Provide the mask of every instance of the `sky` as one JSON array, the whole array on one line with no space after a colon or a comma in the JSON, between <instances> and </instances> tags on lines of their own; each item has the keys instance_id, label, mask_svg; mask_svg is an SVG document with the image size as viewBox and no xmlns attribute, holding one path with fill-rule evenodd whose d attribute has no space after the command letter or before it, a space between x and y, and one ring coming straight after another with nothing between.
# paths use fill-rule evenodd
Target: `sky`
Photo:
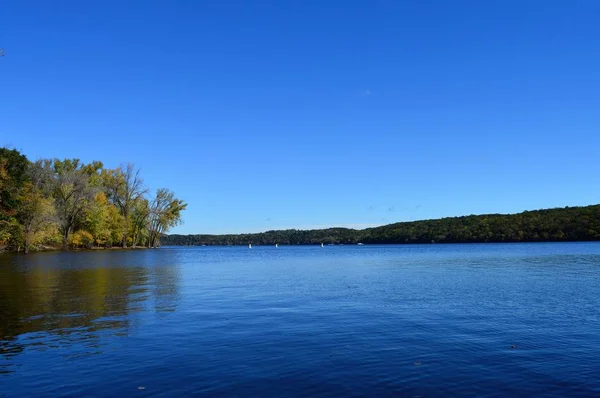
<instances>
[{"instance_id":1,"label":"sky","mask_svg":"<svg viewBox=\"0 0 600 398\"><path fill-rule=\"evenodd\" d=\"M168 187L189 204L182 224L173 233L240 233L286 228L364 227L404 221L483 213L511 213L531 209L596 204L600 200L600 2L595 0L556 0L258 1L0 1L0 118L0 143L23 151L30 158L79 158L84 161L101 160L107 168L130 162L140 168L149 189Z\"/></svg>"}]
</instances>

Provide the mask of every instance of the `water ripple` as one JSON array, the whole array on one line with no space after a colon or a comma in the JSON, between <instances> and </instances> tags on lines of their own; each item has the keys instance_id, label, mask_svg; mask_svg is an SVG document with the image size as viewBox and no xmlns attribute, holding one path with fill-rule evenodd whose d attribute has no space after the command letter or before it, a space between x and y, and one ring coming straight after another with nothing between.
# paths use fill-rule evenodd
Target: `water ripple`
<instances>
[{"instance_id":1,"label":"water ripple","mask_svg":"<svg viewBox=\"0 0 600 398\"><path fill-rule=\"evenodd\" d=\"M107 253L44 253L27 256L0 255L0 397L111 396L240 396L331 397L366 396L600 396L600 274L600 243L573 244L356 246L255 248L167 248L156 250Z\"/></svg>"}]
</instances>

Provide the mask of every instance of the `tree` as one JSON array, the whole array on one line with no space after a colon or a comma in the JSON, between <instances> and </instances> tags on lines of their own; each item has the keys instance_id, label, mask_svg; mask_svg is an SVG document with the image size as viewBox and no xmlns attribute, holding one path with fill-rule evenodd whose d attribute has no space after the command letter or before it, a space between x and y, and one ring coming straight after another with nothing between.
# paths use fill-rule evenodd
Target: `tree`
<instances>
[{"instance_id":1,"label":"tree","mask_svg":"<svg viewBox=\"0 0 600 398\"><path fill-rule=\"evenodd\" d=\"M132 247L135 248L138 242L143 235L147 225L149 219L150 213L149 201L144 198L139 198L134 201L133 208L131 216L132 238Z\"/></svg>"},{"instance_id":2,"label":"tree","mask_svg":"<svg viewBox=\"0 0 600 398\"><path fill-rule=\"evenodd\" d=\"M94 197L94 189L90 187L88 176L82 171L79 159L67 160L61 161L56 158L53 162L45 161L47 165L52 165L53 173L53 193L62 241L63 250L68 250L69 236L79 218Z\"/></svg>"},{"instance_id":3,"label":"tree","mask_svg":"<svg viewBox=\"0 0 600 398\"><path fill-rule=\"evenodd\" d=\"M8 248L19 251L24 247L26 252L45 244L55 244L61 240L64 251L68 249L70 244L75 247L88 247L93 244L108 247L118 243L126 247L130 242L133 247L139 244L143 245L149 240L151 207L145 196L146 190L139 172L131 163L113 170L105 170L100 160L85 164L78 159L52 160L42 160L32 163L16 149L0 148L0 249ZM175 199L172 193L164 191L161 196L160 206L155 208L155 236L181 221L180 211L185 208L185 204Z\"/></svg>"},{"instance_id":4,"label":"tree","mask_svg":"<svg viewBox=\"0 0 600 398\"><path fill-rule=\"evenodd\" d=\"M115 206L112 205L108 207L108 226L110 233L107 243L108 247L112 247L114 243L121 242L122 237L124 233L126 224L123 217Z\"/></svg>"},{"instance_id":5,"label":"tree","mask_svg":"<svg viewBox=\"0 0 600 398\"><path fill-rule=\"evenodd\" d=\"M157 189L156 197L151 201L148 229L149 240L148 241L148 247L158 247L160 236L165 233L171 228L182 223L182 212L186 209L187 204L181 200L176 199L173 192L165 188Z\"/></svg>"},{"instance_id":6,"label":"tree","mask_svg":"<svg viewBox=\"0 0 600 398\"><path fill-rule=\"evenodd\" d=\"M25 253L28 253L32 243L36 243L36 237L43 232L55 222L55 209L51 199L44 196L42 192L31 182L25 183L20 198L20 203L18 211L18 219L23 227L24 247Z\"/></svg>"},{"instance_id":7,"label":"tree","mask_svg":"<svg viewBox=\"0 0 600 398\"><path fill-rule=\"evenodd\" d=\"M338 228L305 231L291 230L269 231L262 233L234 235L163 235L160 240L167 245L238 245L251 243L262 244L313 244L321 242L340 244L359 243L382 244L429 243L433 240L437 243L515 242L550 241L600 241L600 205L593 206L560 208L525 212L511 215L495 214L455 217L439 219L397 223L361 230Z\"/></svg>"},{"instance_id":8,"label":"tree","mask_svg":"<svg viewBox=\"0 0 600 398\"><path fill-rule=\"evenodd\" d=\"M18 199L19 191L27 179L27 170L29 162L25 156L15 149L0 148L0 213L6 216L14 213Z\"/></svg>"},{"instance_id":9,"label":"tree","mask_svg":"<svg viewBox=\"0 0 600 398\"><path fill-rule=\"evenodd\" d=\"M15 217L20 198L20 192L27 179L26 173L29 162L25 156L15 149L0 148L0 243L7 243L11 246L19 246L22 242L22 230L18 222Z\"/></svg>"},{"instance_id":10,"label":"tree","mask_svg":"<svg viewBox=\"0 0 600 398\"><path fill-rule=\"evenodd\" d=\"M105 184L109 197L117 207L123 217L126 224L122 238L122 245L124 249L127 245L128 234L130 229L130 217L133 206L136 200L141 199L147 191L144 187L143 180L140 175L140 169L136 170L134 165L130 163L115 170L110 170L107 174L105 180Z\"/></svg>"},{"instance_id":11,"label":"tree","mask_svg":"<svg viewBox=\"0 0 600 398\"><path fill-rule=\"evenodd\" d=\"M5 219L0 219L0 244L7 244L8 247L15 249L19 252L24 240L23 231L22 227L14 217L10 217Z\"/></svg>"},{"instance_id":12,"label":"tree","mask_svg":"<svg viewBox=\"0 0 600 398\"><path fill-rule=\"evenodd\" d=\"M88 231L82 230L77 230L74 234L73 232L70 242L73 247L76 248L82 247L87 248L91 247L94 240L93 236Z\"/></svg>"},{"instance_id":13,"label":"tree","mask_svg":"<svg viewBox=\"0 0 600 398\"><path fill-rule=\"evenodd\" d=\"M24 243L24 250L27 254L32 244L36 243L42 232L48 232L52 227L56 220L55 215L55 209L51 197L51 187L49 186L50 176L48 169L44 167L42 160L34 163L29 164L26 173L27 179L20 191L16 207L18 220L22 226Z\"/></svg>"},{"instance_id":14,"label":"tree","mask_svg":"<svg viewBox=\"0 0 600 398\"><path fill-rule=\"evenodd\" d=\"M85 230L90 232L93 237L94 243L98 246L107 244L110 239L111 232L109 227L110 219L109 208L114 206L110 203L109 203L104 192L97 192L87 208L85 214L85 222L84 224Z\"/></svg>"}]
</instances>

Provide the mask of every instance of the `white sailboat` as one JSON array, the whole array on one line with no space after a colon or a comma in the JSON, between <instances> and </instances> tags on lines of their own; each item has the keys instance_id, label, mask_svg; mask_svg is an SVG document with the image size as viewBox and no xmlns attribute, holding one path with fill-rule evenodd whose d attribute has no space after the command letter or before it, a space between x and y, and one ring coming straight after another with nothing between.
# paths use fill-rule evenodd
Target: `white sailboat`
<instances>
[{"instance_id":1,"label":"white sailboat","mask_svg":"<svg viewBox=\"0 0 600 398\"><path fill-rule=\"evenodd\" d=\"M321 245L322 249L324 246L324 244L322 242Z\"/></svg>"},{"instance_id":2,"label":"white sailboat","mask_svg":"<svg viewBox=\"0 0 600 398\"><path fill-rule=\"evenodd\" d=\"M249 243L248 248L251 249L252 247L251 243L250 245Z\"/></svg>"},{"instance_id":3,"label":"white sailboat","mask_svg":"<svg viewBox=\"0 0 600 398\"><path fill-rule=\"evenodd\" d=\"M275 244L275 247L278 248L278 244Z\"/></svg>"}]
</instances>

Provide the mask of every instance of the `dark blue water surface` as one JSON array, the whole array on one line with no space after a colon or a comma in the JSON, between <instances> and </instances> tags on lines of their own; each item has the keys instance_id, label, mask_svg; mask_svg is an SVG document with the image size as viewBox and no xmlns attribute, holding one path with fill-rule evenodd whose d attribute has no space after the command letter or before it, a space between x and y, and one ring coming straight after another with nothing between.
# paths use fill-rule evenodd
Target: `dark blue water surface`
<instances>
[{"instance_id":1,"label":"dark blue water surface","mask_svg":"<svg viewBox=\"0 0 600 398\"><path fill-rule=\"evenodd\" d=\"M380 246L165 248L152 250L0 255L0 397L95 397L268 396L291 397L326 396L600 396L600 243L577 243L573 244L422 245Z\"/></svg>"}]
</instances>

